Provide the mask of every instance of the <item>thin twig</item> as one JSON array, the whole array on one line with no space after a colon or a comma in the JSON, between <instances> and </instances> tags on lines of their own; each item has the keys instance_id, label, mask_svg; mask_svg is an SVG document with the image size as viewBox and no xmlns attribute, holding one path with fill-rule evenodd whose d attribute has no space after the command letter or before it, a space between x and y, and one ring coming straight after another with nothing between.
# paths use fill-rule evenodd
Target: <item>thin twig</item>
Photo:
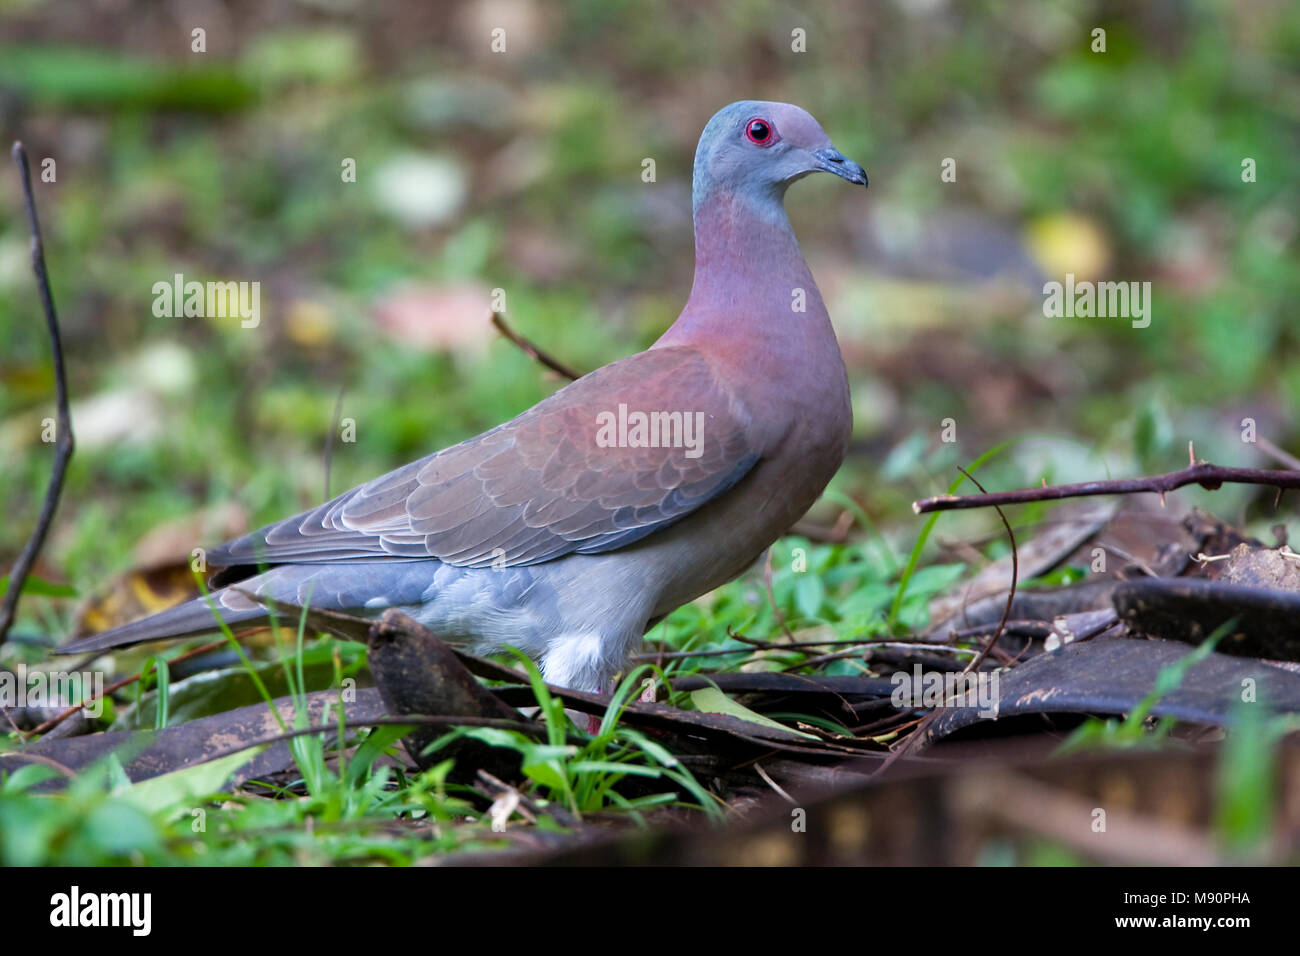
<instances>
[{"instance_id":1,"label":"thin twig","mask_svg":"<svg viewBox=\"0 0 1300 956\"><path fill-rule=\"evenodd\" d=\"M344 395L344 387L340 387L336 400L331 418L331 426L326 438L324 453L324 502L330 501L331 471L333 450L335 437L339 427L342 403Z\"/></svg>"},{"instance_id":2,"label":"thin twig","mask_svg":"<svg viewBox=\"0 0 1300 956\"><path fill-rule=\"evenodd\" d=\"M48 732L95 701L115 692L140 679L142 674L136 673L107 686L81 703L65 710L39 725L30 732L32 736L38 736ZM165 662L169 667L225 646L227 642L224 638L202 645Z\"/></svg>"},{"instance_id":3,"label":"thin twig","mask_svg":"<svg viewBox=\"0 0 1300 956\"><path fill-rule=\"evenodd\" d=\"M571 380L582 378L581 374L543 350L510 327L501 313L494 311L490 314L492 323L501 334L533 359L553 371Z\"/></svg>"},{"instance_id":4,"label":"thin twig","mask_svg":"<svg viewBox=\"0 0 1300 956\"><path fill-rule=\"evenodd\" d=\"M974 653L969 649L953 647L941 644L926 644L882 638L869 638L844 640L777 642L761 642L745 637L744 642L757 650L773 652L797 652L803 648L826 647L837 647L843 650L886 647L944 651L954 650ZM631 659L635 661L664 660L674 660L699 657L731 656L755 652L745 648L711 648L702 650L643 653L632 655ZM812 658L795 666L801 667L821 658ZM742 639L740 635L732 634L733 639Z\"/></svg>"},{"instance_id":5,"label":"thin twig","mask_svg":"<svg viewBox=\"0 0 1300 956\"><path fill-rule=\"evenodd\" d=\"M10 713L10 708L7 706L0 706L0 712L14 733L18 735L20 739L26 741L29 737L29 733L19 728Z\"/></svg>"},{"instance_id":6,"label":"thin twig","mask_svg":"<svg viewBox=\"0 0 1300 956\"><path fill-rule=\"evenodd\" d=\"M43 245L32 188L27 154L21 142L14 142L12 153L20 172L31 243L31 260L50 337L57 398L55 458L42 508L32 535L10 571L8 587L0 608L0 645L4 641L13 622L18 601L27 578L44 543L55 513L74 446L68 400L68 393L61 338L46 266Z\"/></svg>"},{"instance_id":7,"label":"thin twig","mask_svg":"<svg viewBox=\"0 0 1300 956\"><path fill-rule=\"evenodd\" d=\"M1052 622L1032 619L1018 619L1006 621L1005 632L1019 636L1043 638L1054 632ZM997 630L998 622L989 622L973 626L949 631L949 639L955 641L985 636Z\"/></svg>"},{"instance_id":8,"label":"thin twig","mask_svg":"<svg viewBox=\"0 0 1300 956\"><path fill-rule=\"evenodd\" d=\"M782 672L804 668L856 656L863 650L884 649L929 651L942 654L975 654L975 649L942 644L931 644L908 641L879 640L871 642L863 642L857 647L816 656L783 667Z\"/></svg>"},{"instance_id":9,"label":"thin twig","mask_svg":"<svg viewBox=\"0 0 1300 956\"><path fill-rule=\"evenodd\" d=\"M756 759L752 765L758 774L771 788L775 792L788 803L792 805L797 803L787 792L776 783Z\"/></svg>"},{"instance_id":10,"label":"thin twig","mask_svg":"<svg viewBox=\"0 0 1300 956\"><path fill-rule=\"evenodd\" d=\"M784 616L780 610L775 598L773 586L772 551L769 547L765 557L763 579L767 597L775 618L782 631L792 644L796 639L788 626Z\"/></svg>"},{"instance_id":11,"label":"thin twig","mask_svg":"<svg viewBox=\"0 0 1300 956\"><path fill-rule=\"evenodd\" d=\"M1223 467L1204 462L1197 462L1182 470L1155 476L1130 479L1104 480L964 496L944 495L913 501L912 508L916 514L1101 495L1152 492L1161 495L1187 485L1198 484L1209 490L1215 490L1225 483L1253 484L1283 489L1300 488L1300 470L1273 470Z\"/></svg>"},{"instance_id":12,"label":"thin twig","mask_svg":"<svg viewBox=\"0 0 1300 956\"><path fill-rule=\"evenodd\" d=\"M0 758L18 758L23 760L37 763L51 768L69 779L75 779L76 775L75 771L69 767L49 757L19 749L0 753Z\"/></svg>"},{"instance_id":13,"label":"thin twig","mask_svg":"<svg viewBox=\"0 0 1300 956\"><path fill-rule=\"evenodd\" d=\"M487 786L501 792L511 792L518 796L520 809L525 810L535 818L529 822L536 823L538 818L549 816L565 827L577 826L581 821L558 803L551 803L541 806L517 788L507 783L484 769L480 768L476 772L478 779Z\"/></svg>"},{"instance_id":14,"label":"thin twig","mask_svg":"<svg viewBox=\"0 0 1300 956\"><path fill-rule=\"evenodd\" d=\"M1259 448L1286 468L1300 470L1300 458L1280 448L1266 438L1259 436L1257 442Z\"/></svg>"},{"instance_id":15,"label":"thin twig","mask_svg":"<svg viewBox=\"0 0 1300 956\"><path fill-rule=\"evenodd\" d=\"M544 729L538 724L522 720L464 715L418 715L410 714L347 721L344 727L348 730L355 730L362 727L397 726L448 726L486 727L517 731L527 734L544 734ZM324 722L304 727L291 729L250 741L237 743L227 749L205 754L187 767L209 763L257 747L277 743L312 734L339 730L339 724ZM575 734L568 734L566 738L578 743L580 738Z\"/></svg>"},{"instance_id":16,"label":"thin twig","mask_svg":"<svg viewBox=\"0 0 1300 956\"><path fill-rule=\"evenodd\" d=\"M400 715L346 721L346 730L355 730L362 727L397 726L478 726L520 731L526 734L538 734L543 732L539 725L521 720L462 715ZM261 746L273 744L316 733L337 732L340 728L339 723L322 723L291 729L249 741L237 743L227 749L205 753L191 764L186 765L186 769L218 760ZM0 753L0 758L34 759L41 763L54 764L50 759L21 750ZM571 741L578 742L578 736L570 734Z\"/></svg>"},{"instance_id":17,"label":"thin twig","mask_svg":"<svg viewBox=\"0 0 1300 956\"><path fill-rule=\"evenodd\" d=\"M993 505L1006 530L1010 540L1012 564L1012 575L1006 605L996 630L977 656L968 662L962 673L978 670L994 647L1005 629L1011 613L1018 581L1018 551L1013 530L1003 511L997 504ZM873 775L882 774L898 759L906 755L913 755L925 746L929 729L943 711L934 709L924 716L908 736L887 757ZM979 488L982 497L991 498L996 496L988 495L982 485L965 469L958 466L963 475Z\"/></svg>"},{"instance_id":18,"label":"thin twig","mask_svg":"<svg viewBox=\"0 0 1300 956\"><path fill-rule=\"evenodd\" d=\"M966 673L979 668L995 645L1005 629L1011 613L1018 582L1018 550L1012 527L1000 507L994 507L1007 532L1010 542L1012 566L1011 580L1005 608L996 630L979 655L968 664L964 671ZM980 489L981 493L985 493L983 486L963 468L958 467L964 475Z\"/></svg>"}]
</instances>

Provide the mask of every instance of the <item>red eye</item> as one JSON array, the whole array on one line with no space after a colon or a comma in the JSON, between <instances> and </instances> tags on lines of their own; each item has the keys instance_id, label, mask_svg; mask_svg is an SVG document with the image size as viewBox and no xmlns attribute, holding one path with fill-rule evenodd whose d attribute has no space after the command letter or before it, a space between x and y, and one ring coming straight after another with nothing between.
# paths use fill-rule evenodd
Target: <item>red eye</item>
<instances>
[{"instance_id":1,"label":"red eye","mask_svg":"<svg viewBox=\"0 0 1300 956\"><path fill-rule=\"evenodd\" d=\"M754 118L747 123L745 129L745 136L753 143L760 146L767 146L775 141L775 132L770 123L760 118Z\"/></svg>"}]
</instances>

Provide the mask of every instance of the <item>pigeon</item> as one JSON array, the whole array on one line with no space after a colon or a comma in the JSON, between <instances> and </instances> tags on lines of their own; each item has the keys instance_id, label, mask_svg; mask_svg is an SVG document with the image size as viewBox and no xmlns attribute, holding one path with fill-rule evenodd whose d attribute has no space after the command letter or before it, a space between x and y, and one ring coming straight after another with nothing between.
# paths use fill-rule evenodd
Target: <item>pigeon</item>
<instances>
[{"instance_id":1,"label":"pigeon","mask_svg":"<svg viewBox=\"0 0 1300 956\"><path fill-rule=\"evenodd\" d=\"M583 376L502 425L369 481L312 509L208 550L211 595L60 647L61 654L93 652L214 632L216 613L234 630L266 625L271 614L302 606L374 618L398 608L449 642L483 655L513 647L534 657L549 684L606 694L647 631L676 608L739 576L815 502L843 461L853 424L846 370L832 325L783 206L786 188L804 176L823 171L865 188L864 168L840 154L812 115L792 104L743 100L726 106L708 120L693 163L694 281L679 319L650 347Z\"/></svg>"}]
</instances>

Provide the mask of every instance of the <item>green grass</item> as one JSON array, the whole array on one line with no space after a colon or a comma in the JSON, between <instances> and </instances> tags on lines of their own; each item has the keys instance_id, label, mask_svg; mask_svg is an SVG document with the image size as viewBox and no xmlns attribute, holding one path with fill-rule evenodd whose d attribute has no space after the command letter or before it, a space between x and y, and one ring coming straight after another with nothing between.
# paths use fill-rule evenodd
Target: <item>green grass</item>
<instances>
[{"instance_id":1,"label":"green grass","mask_svg":"<svg viewBox=\"0 0 1300 956\"><path fill-rule=\"evenodd\" d=\"M29 788L55 771L28 767L8 775L0 791L0 863L284 864L381 862L400 866L434 854L505 845L484 818L484 796L448 782L449 759L412 775L380 757L392 753L406 727L349 727L339 706L329 731L301 733L307 726L306 694L320 685L321 663L330 664L328 686L340 691L345 677L364 668L364 647L310 635L304 615L292 630L275 624L269 644L251 652L223 625L226 642L239 659L219 686L241 675L268 706L281 687L294 702L294 720L280 723L289 740L298 776L276 789L245 787L232 795L216 793L241 757L228 758L220 767L202 765L133 786L114 757L79 775L65 792L36 795ZM668 748L619 720L623 711L648 679L668 687L676 677L732 667L756 652L730 635L743 628L760 637L779 640L781 632L766 592L752 576L730 583L707 600L678 609L650 636L682 650L735 650L735 655L676 658L662 668L644 664L630 669L620 683L595 735L581 732L546 687L534 662L516 654L537 699L539 737L499 728L463 727L449 731L429 747L430 757L461 736L518 753L522 771L521 793L543 811L545 827L601 815L643 826L654 812L672 808L717 821L725 818L724 806ZM901 583L902 567L874 541L830 546L790 537L776 545L771 593L788 628L831 628L830 642L889 634L886 612ZM198 715L184 682L170 680L172 650L140 661L128 725L161 728ZM923 620L925 602L947 587L962 566L931 566L910 575L904 619ZM771 665L794 666L834 647L759 651ZM844 729L815 715L785 714L789 727L799 720L839 733ZM690 708L690 695L672 693L669 701ZM40 841L18 836L21 827L36 828ZM817 669L839 672L847 662L832 662Z\"/></svg>"},{"instance_id":2,"label":"green grass","mask_svg":"<svg viewBox=\"0 0 1300 956\"><path fill-rule=\"evenodd\" d=\"M1079 726L1062 744L1058 750L1061 755L1096 748L1123 749L1141 747L1157 747L1169 742L1171 732L1177 723L1176 718L1170 716L1154 719L1150 714L1160 700L1179 687L1189 670L1212 654L1219 640L1231 631L1232 621L1221 626L1195 649L1178 661L1165 667L1159 672L1153 689L1122 719L1091 718Z\"/></svg>"},{"instance_id":3,"label":"green grass","mask_svg":"<svg viewBox=\"0 0 1300 956\"><path fill-rule=\"evenodd\" d=\"M1106 10L1111 52L1093 56L1075 27L1095 6L1030 27L1014 4L956 5L927 17L839 0L806 12L809 54L790 54L767 5L668 10L576 0L559 5L537 48L507 78L454 37L398 30L376 47L363 33L299 22L231 44L194 77L124 33L71 53L55 19L23 13L32 41L5 68L33 105L31 142L74 143L38 196L75 403L137 395L151 411L118 437L81 433L56 523L2 661L33 663L74 624L76 603L137 564L136 542L162 524L236 501L254 527L319 502L322 451L339 387L359 440L334 446L332 485L337 491L500 423L557 387L505 342L421 350L383 334L373 307L405 282L506 288L512 324L568 363L587 370L650 344L675 316L692 281L685 178L699 124L716 104L698 102L699 89L801 102L872 176L871 191L852 202L823 182L792 188L791 215L840 333L856 401L855 453L813 517L849 510L865 537L840 546L787 537L772 549L771 600L761 575L749 575L671 614L648 637L668 654L658 680L741 667L861 673L860 660L805 663L827 652L923 629L931 602L969 571L933 543L934 515L919 526L907 503L942 490L977 450L1014 438L1015 449L983 464L989 488L1171 469L1192 437L1200 455L1228 464L1262 464L1235 424L1250 414L1279 446L1300 440L1298 423L1276 411L1300 407L1300 340L1289 310L1300 295L1295 209L1300 6L1188 2L1153 19L1139 8ZM191 833L187 804L141 810L109 767L62 796L30 796L33 772L12 775L0 794L3 860L248 861L411 859L494 837L438 767L407 778L378 759L393 731L348 729L360 755L331 770L340 739L309 735L292 744L302 778L278 799L248 793L205 803L208 831ZM1000 285L893 270L865 237L878 219L895 238L965 212L1024 237L1059 215L1085 216L1104 243L1110 279L1154 279L1157 313L1142 334L1092 320L1050 322ZM0 196L0 486L11 519L0 527L0 563L23 545L45 490L51 456L36 436L53 403L48 349L26 260L26 234L12 188ZM591 740L551 742L560 717L543 707L549 750L531 752L531 795L577 813L647 814L654 805L619 807L620 788L651 783L712 813L716 801L687 787L685 773L615 723ZM226 701L302 696L363 672L365 649L320 641L298 629L214 676ZM453 157L473 173L460 213L436 228L407 229L374 203L371 178L391 156L412 151ZM173 272L264 281L266 317L259 332L151 315L148 290ZM172 679L173 652L121 660L141 681L107 708L118 729L174 725L199 713L198 682ZM1185 494L1262 538L1279 518L1263 497L1230 488ZM1129 747L1153 739L1148 720L1135 716L1086 733ZM954 538L998 533L992 515L958 514L944 522ZM780 643L786 630L823 648L757 648L734 635ZM959 156L960 181L940 184L935 157ZM357 154L359 182L338 182L341 153ZM50 838L44 850L3 822L15 819ZM956 420L960 443L935 442L936 422ZM659 183L639 182L642 157L657 159ZM646 89L688 110L646 108ZM1240 181L1242 156L1258 161L1258 182ZM1029 505L1016 518L1032 525L1047 509ZM1068 567L1038 583L1068 583ZM726 29L699 30L701 14Z\"/></svg>"},{"instance_id":4,"label":"green grass","mask_svg":"<svg viewBox=\"0 0 1300 956\"><path fill-rule=\"evenodd\" d=\"M1267 700L1240 700L1234 709L1233 720L1219 754L1215 778L1215 801L1212 833L1226 856L1244 863L1266 861L1273 827L1278 779L1278 749L1283 737L1300 729L1296 715L1270 715ZM1178 688L1189 670L1212 653L1216 645L1232 629L1232 621L1223 624L1191 653L1161 671L1151 692L1123 719L1091 718L1079 726L1057 750L1062 755L1097 749L1156 749L1185 746L1170 736L1177 722L1173 717L1152 718L1151 711L1162 698Z\"/></svg>"}]
</instances>

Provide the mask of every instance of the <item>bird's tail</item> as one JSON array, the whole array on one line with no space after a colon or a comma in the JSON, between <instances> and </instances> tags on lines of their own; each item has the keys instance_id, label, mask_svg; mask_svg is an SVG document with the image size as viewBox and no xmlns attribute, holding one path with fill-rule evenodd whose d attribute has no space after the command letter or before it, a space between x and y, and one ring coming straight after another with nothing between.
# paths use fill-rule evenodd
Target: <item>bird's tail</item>
<instances>
[{"instance_id":1,"label":"bird's tail","mask_svg":"<svg viewBox=\"0 0 1300 956\"><path fill-rule=\"evenodd\" d=\"M416 608L428 601L440 573L452 580L463 571L448 568L437 561L332 562L312 565L281 565L212 590L208 595L151 616L59 647L58 654L98 652L159 640L173 640L220 631L220 620L237 630L268 622L271 616L270 607L290 607L289 618L296 626L298 616L292 609L310 608L372 617L385 607Z\"/></svg>"},{"instance_id":2,"label":"bird's tail","mask_svg":"<svg viewBox=\"0 0 1300 956\"><path fill-rule=\"evenodd\" d=\"M64 655L106 651L158 640L174 640L220 631L222 621L233 628L242 629L249 624L266 620L268 616L266 609L252 602L239 602L245 606L231 608L222 601L223 591L214 591L210 598L202 597L130 623L60 646L54 653Z\"/></svg>"}]
</instances>

